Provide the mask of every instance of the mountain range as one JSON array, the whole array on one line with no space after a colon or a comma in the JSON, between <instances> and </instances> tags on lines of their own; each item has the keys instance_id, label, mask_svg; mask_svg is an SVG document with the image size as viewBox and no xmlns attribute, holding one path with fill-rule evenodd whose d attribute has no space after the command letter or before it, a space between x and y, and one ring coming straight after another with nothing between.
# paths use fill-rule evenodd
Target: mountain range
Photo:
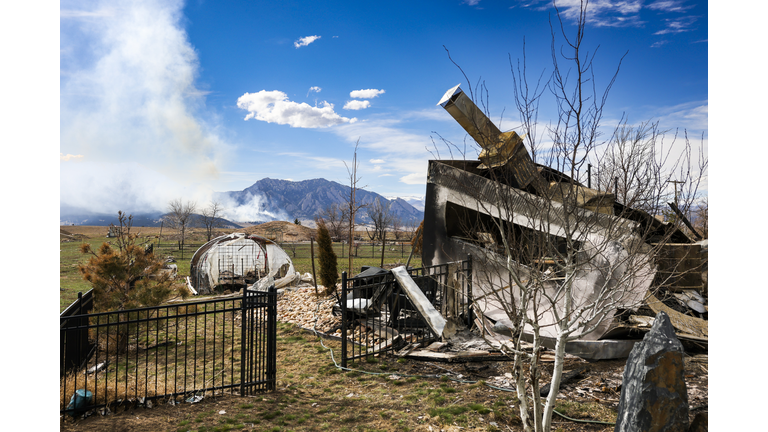
<instances>
[{"instance_id":1,"label":"mountain range","mask_svg":"<svg viewBox=\"0 0 768 432\"><path fill-rule=\"evenodd\" d=\"M344 205L350 196L351 188L342 184L324 179L315 179L296 182L285 180L280 180L265 178L243 190L220 193L217 197L225 202L232 202L236 205L257 207L259 214L278 214L282 211L291 218L302 220L312 220L321 212L333 204ZM368 206L379 200L383 204L389 204L391 212L404 223L417 223L423 219L423 211L419 210L402 198L388 199L379 194L359 188L356 193L356 202ZM368 223L372 221L364 208L357 213L356 219L357 223ZM255 220L246 222L260 222Z\"/></svg>"},{"instance_id":2,"label":"mountain range","mask_svg":"<svg viewBox=\"0 0 768 432\"><path fill-rule=\"evenodd\" d=\"M344 205L350 194L350 187L324 179L315 179L296 182L266 178L258 181L251 186L241 191L218 192L214 194L214 198L220 201L224 206L227 219L221 221L224 226L236 228L241 227L240 223L249 224L261 223L276 220L298 220L310 222L322 211L332 204ZM408 202L412 202L423 209L423 201L416 197L392 198L388 199L379 194L359 188L355 197L359 204L371 205L378 199L383 204L389 204L392 212L405 224L418 224L423 218L424 213ZM87 210L60 205L60 225L79 225L106 226L117 222L117 210L112 214L93 213ZM164 212L133 213L133 226L160 226ZM357 214L356 222L364 224L372 221L363 207Z\"/></svg>"}]
</instances>

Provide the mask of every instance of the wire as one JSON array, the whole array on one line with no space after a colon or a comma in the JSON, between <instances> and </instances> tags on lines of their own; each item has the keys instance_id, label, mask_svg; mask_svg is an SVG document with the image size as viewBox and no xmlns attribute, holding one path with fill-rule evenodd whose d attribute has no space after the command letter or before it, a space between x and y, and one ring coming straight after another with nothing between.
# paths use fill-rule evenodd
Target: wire
<instances>
[{"instance_id":1,"label":"wire","mask_svg":"<svg viewBox=\"0 0 768 432\"><path fill-rule=\"evenodd\" d=\"M320 339L321 346L329 351L333 362L336 368L342 370L361 373L371 375L394 375L407 378L435 378L440 379L444 377L455 382L467 384L477 384L479 381L464 380L459 378L455 378L447 374L421 375L396 374L383 372L372 372L340 366L335 359L332 348L325 346L323 338L316 328L319 317L318 312L322 301L318 301L315 313L315 317L312 330L316 337ZM566 419L574 422L596 424L611 425L615 425L615 422L606 422L594 420L575 419L567 416L553 409L553 412ZM486 386L496 390L516 393L515 389L496 386L491 385L484 381L481 382Z\"/></svg>"}]
</instances>

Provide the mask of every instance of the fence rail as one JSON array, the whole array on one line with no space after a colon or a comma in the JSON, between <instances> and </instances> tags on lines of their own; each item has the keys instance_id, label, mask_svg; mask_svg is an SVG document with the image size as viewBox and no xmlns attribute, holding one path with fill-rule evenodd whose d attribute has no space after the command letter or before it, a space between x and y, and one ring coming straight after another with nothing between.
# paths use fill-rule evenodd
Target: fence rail
<instances>
[{"instance_id":1,"label":"fence rail","mask_svg":"<svg viewBox=\"0 0 768 432\"><path fill-rule=\"evenodd\" d=\"M243 395L274 390L276 379L276 333L277 297L273 288L270 292L243 291L243 296L121 311L61 317L61 358L60 412L73 414L123 401L144 400L158 398L184 399L204 394L229 392ZM68 345L83 346L84 338L89 350L84 356L81 351L67 351Z\"/></svg>"},{"instance_id":2,"label":"fence rail","mask_svg":"<svg viewBox=\"0 0 768 432\"><path fill-rule=\"evenodd\" d=\"M365 272L348 279L345 271L342 275L341 305L342 325L342 367L346 367L348 361L358 359L393 350L405 344L419 344L423 346L438 337L394 278L391 272ZM465 261L413 269L409 269L408 273L431 304L442 316L469 327L473 323L471 275L472 269L471 259Z\"/></svg>"}]
</instances>

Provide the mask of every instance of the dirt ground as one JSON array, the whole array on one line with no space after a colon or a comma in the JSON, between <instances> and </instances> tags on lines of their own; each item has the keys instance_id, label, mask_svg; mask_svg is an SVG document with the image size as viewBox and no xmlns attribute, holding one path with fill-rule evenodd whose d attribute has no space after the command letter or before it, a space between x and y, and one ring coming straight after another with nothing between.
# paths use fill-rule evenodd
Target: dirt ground
<instances>
[{"instance_id":1,"label":"dirt ground","mask_svg":"<svg viewBox=\"0 0 768 432\"><path fill-rule=\"evenodd\" d=\"M333 363L339 361L340 341L331 339L319 339L312 332L285 321L292 319L283 313L278 332L277 391L250 397L240 397L236 395L208 395L200 402L171 405L159 400L150 408L133 405L114 407L105 415L97 413L80 420L64 419L59 426L62 431L153 431L162 430L189 431L270 430L427 431L522 430L514 393L490 387L508 388L512 363L495 361L460 363L429 362L398 358L390 355L372 358L368 361L352 366L353 372L342 372ZM586 367L581 375L561 386L559 409L571 417L593 421L615 421L625 360L588 362L572 356L566 361L565 371ZM708 410L708 384L707 355L686 356L685 373L691 416ZM575 422L555 415L553 430L566 432L613 431L613 425ZM295 299L291 303L286 295L279 303L278 309L295 308ZM545 361L542 382L549 381L552 363Z\"/></svg>"}]
</instances>

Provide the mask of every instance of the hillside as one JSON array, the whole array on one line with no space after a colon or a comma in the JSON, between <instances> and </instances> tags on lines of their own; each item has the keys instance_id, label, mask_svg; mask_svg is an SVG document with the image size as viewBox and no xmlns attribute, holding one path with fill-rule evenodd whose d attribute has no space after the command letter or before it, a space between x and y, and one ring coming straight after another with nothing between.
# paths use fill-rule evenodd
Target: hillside
<instances>
[{"instance_id":1,"label":"hillside","mask_svg":"<svg viewBox=\"0 0 768 432\"><path fill-rule=\"evenodd\" d=\"M314 229L289 222L283 221L272 221L248 227L237 231L249 234L253 234L272 239L281 242L309 241L311 236L316 236ZM282 239L278 238L282 235Z\"/></svg>"}]
</instances>

